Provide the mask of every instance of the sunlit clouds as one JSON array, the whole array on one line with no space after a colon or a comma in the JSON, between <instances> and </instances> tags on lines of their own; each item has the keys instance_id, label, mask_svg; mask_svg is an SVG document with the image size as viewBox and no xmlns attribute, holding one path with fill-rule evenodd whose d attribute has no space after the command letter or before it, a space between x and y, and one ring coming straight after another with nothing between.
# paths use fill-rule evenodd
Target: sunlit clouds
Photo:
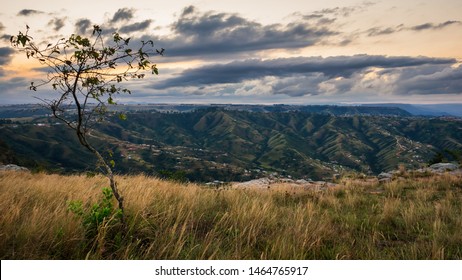
<instances>
[{"instance_id":1,"label":"sunlit clouds","mask_svg":"<svg viewBox=\"0 0 462 280\"><path fill-rule=\"evenodd\" d=\"M462 102L462 3L454 0L436 1L326 1L314 3L310 1L210 1L177 1L170 3L159 1L81 1L73 8L64 2L40 3L18 0L8 4L0 16L0 104L36 102L29 92L27 85L44 73L37 70L37 66L13 51L9 44L9 37L24 29L26 24L31 27L30 33L38 43L46 44L75 33L90 36L94 24L98 25L109 35L116 31L135 42L142 40L154 40L156 48L165 48L165 54L156 58L160 74L126 86L133 89L131 97L120 97L120 102L245 103L368 103L379 102L433 103ZM34 94L51 95L51 90L44 89Z\"/></svg>"}]
</instances>

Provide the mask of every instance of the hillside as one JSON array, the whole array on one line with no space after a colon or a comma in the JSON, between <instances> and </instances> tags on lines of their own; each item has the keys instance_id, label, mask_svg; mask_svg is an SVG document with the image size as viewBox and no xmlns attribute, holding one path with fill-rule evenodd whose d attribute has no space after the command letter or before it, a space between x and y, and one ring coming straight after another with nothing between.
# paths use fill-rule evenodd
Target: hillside
<instances>
[{"instance_id":1,"label":"hillside","mask_svg":"<svg viewBox=\"0 0 462 280\"><path fill-rule=\"evenodd\" d=\"M116 217L102 221L97 228L80 216L69 211L80 200L84 212L91 213L90 208L102 198L101 188L108 183L104 177L67 176L0 171L0 259L462 259L462 253L462 189L461 178L447 174L427 177L403 177L381 185L375 180L341 179L338 186L322 190L278 184L266 189L248 187L244 190L228 187L217 190L193 184L180 184L144 176L117 176L118 185L125 198L128 232L122 237Z\"/></svg>"},{"instance_id":2,"label":"hillside","mask_svg":"<svg viewBox=\"0 0 462 280\"><path fill-rule=\"evenodd\" d=\"M127 121L122 121L115 117L95 129L90 137L102 151L113 150L116 170L120 173L135 173L142 172L153 175L178 173L191 181L238 181L261 177L269 173L300 178L323 179L353 171L374 174L395 169L401 164L409 168L419 168L429 162L437 153L445 150L458 152L462 151L462 123L461 119L412 117L407 116L316 113L300 111L256 112L249 110L232 110L225 108L208 108L187 112L129 111ZM1 127L1 146L16 163L30 167L38 166L59 171L74 171L91 170L92 157L80 147L71 132L51 119L40 117L25 123L4 123Z\"/></svg>"}]
</instances>

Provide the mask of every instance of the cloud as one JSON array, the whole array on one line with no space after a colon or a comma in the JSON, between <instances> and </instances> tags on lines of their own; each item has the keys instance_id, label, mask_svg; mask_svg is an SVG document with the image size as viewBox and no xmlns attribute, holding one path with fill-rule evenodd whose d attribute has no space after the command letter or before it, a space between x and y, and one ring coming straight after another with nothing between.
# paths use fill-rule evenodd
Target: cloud
<instances>
[{"instance_id":1,"label":"cloud","mask_svg":"<svg viewBox=\"0 0 462 280\"><path fill-rule=\"evenodd\" d=\"M351 98L372 97L370 96L392 98L397 96L451 94L462 94L462 65L455 67L458 62L454 59L433 58L425 57L398 57L359 55L322 58L318 57L308 57L286 58L268 60L254 59L235 61L230 63L210 65L184 71L170 78L154 82L149 88L154 89L160 93L182 93L186 95L192 95L214 97L244 96L249 97L267 96L285 95L291 98L301 98L305 96L320 96L331 98L335 96L346 99Z\"/></svg>"},{"instance_id":2,"label":"cloud","mask_svg":"<svg viewBox=\"0 0 462 280\"><path fill-rule=\"evenodd\" d=\"M19 11L17 15L20 16L29 16L33 15L44 14L44 12L37 10L28 9L24 9L20 11Z\"/></svg>"},{"instance_id":3,"label":"cloud","mask_svg":"<svg viewBox=\"0 0 462 280\"><path fill-rule=\"evenodd\" d=\"M367 30L365 32L369 37L385 35L396 33L403 31L414 31L435 30L439 30L447 27L453 25L461 25L462 23L461 21L456 21L451 20L441 23L426 23L409 27L407 27L402 24L395 27L374 27Z\"/></svg>"},{"instance_id":4,"label":"cloud","mask_svg":"<svg viewBox=\"0 0 462 280\"><path fill-rule=\"evenodd\" d=\"M119 29L119 32L124 33L129 33L133 32L142 31L146 30L150 25L152 21L153 20L144 20L146 21L139 22L124 26Z\"/></svg>"},{"instance_id":5,"label":"cloud","mask_svg":"<svg viewBox=\"0 0 462 280\"><path fill-rule=\"evenodd\" d=\"M11 35L6 34L1 36L0 35L0 40L2 40L6 42L9 42L11 37Z\"/></svg>"},{"instance_id":6,"label":"cloud","mask_svg":"<svg viewBox=\"0 0 462 280\"><path fill-rule=\"evenodd\" d=\"M340 7L328 8L313 12L312 14L307 16L316 17L323 17L327 15L331 15L344 17L348 17L352 15L353 14L366 11L369 7L374 5L377 3L373 2L367 2L367 1L360 4L352 6Z\"/></svg>"},{"instance_id":7,"label":"cloud","mask_svg":"<svg viewBox=\"0 0 462 280\"><path fill-rule=\"evenodd\" d=\"M318 44L325 39L338 34L336 30L330 28L327 21L320 25L301 18L292 21L286 24L280 24L264 25L258 22L247 19L237 14L225 13L221 13L212 11L206 12L200 12L193 6L189 6L184 9L177 21L171 25L172 36L158 38L154 41L162 42L162 46L168 51L168 56L198 56L249 52L276 49L296 49Z\"/></svg>"},{"instance_id":8,"label":"cloud","mask_svg":"<svg viewBox=\"0 0 462 280\"><path fill-rule=\"evenodd\" d=\"M48 26L54 27L53 28L54 31L59 31L63 26L64 28L66 18L54 18L48 22Z\"/></svg>"},{"instance_id":9,"label":"cloud","mask_svg":"<svg viewBox=\"0 0 462 280\"><path fill-rule=\"evenodd\" d=\"M404 69L396 81L396 93L403 95L410 95L412 94L417 95L444 94L462 94L462 64L457 67L448 67L441 69L437 69L434 71L428 68L426 72L422 72L422 70L416 71L418 69Z\"/></svg>"},{"instance_id":10,"label":"cloud","mask_svg":"<svg viewBox=\"0 0 462 280\"><path fill-rule=\"evenodd\" d=\"M9 47L0 47L0 66L8 64L11 60L12 59L12 55L15 53L14 49L13 49Z\"/></svg>"},{"instance_id":11,"label":"cloud","mask_svg":"<svg viewBox=\"0 0 462 280\"><path fill-rule=\"evenodd\" d=\"M16 104L20 104L36 102L32 96L24 93L29 92L28 87L31 83L23 77L16 77L14 78L6 79L2 79L0 83L0 98L3 104L9 104L7 103ZM0 72L1 74L1 69Z\"/></svg>"},{"instance_id":12,"label":"cloud","mask_svg":"<svg viewBox=\"0 0 462 280\"><path fill-rule=\"evenodd\" d=\"M444 28L451 25L458 24L458 25L462 23L459 21L454 21L450 20L452 21L447 21L439 24L429 23L418 25L408 28L411 30L417 31L428 30L428 29L432 30L436 30Z\"/></svg>"},{"instance_id":13,"label":"cloud","mask_svg":"<svg viewBox=\"0 0 462 280\"><path fill-rule=\"evenodd\" d=\"M154 87L158 89L163 89L173 87L182 87L239 83L245 81L264 78L268 76L283 77L287 77L301 75L322 74L329 79L340 77L347 78L356 73L372 67L381 68L396 68L417 66L429 64L434 65L449 65L457 62L453 59L447 59L420 57L394 57L362 55L356 55L354 56L341 56L325 58L317 57L307 57L283 58L270 60L252 59L248 60L236 61L226 64L221 64L209 65L193 69L187 69L175 77L158 82Z\"/></svg>"},{"instance_id":14,"label":"cloud","mask_svg":"<svg viewBox=\"0 0 462 280\"><path fill-rule=\"evenodd\" d=\"M371 28L366 31L368 37L369 36L371 37L376 36L387 35L398 32L404 30L404 25L401 24L395 27L385 27L387 28L381 27L375 27Z\"/></svg>"},{"instance_id":15,"label":"cloud","mask_svg":"<svg viewBox=\"0 0 462 280\"><path fill-rule=\"evenodd\" d=\"M11 37L11 35L5 34L1 35L0 36L0 41L4 41L9 43L9 41ZM3 32L5 30L5 26L0 22L0 32Z\"/></svg>"},{"instance_id":16,"label":"cloud","mask_svg":"<svg viewBox=\"0 0 462 280\"><path fill-rule=\"evenodd\" d=\"M191 5L183 9L183 11L181 15L182 17L186 16L190 14L193 14L197 9L193 6Z\"/></svg>"},{"instance_id":17,"label":"cloud","mask_svg":"<svg viewBox=\"0 0 462 280\"><path fill-rule=\"evenodd\" d=\"M110 22L113 23L115 23L121 21L127 21L133 18L134 10L134 9L125 8L121 8L116 12Z\"/></svg>"},{"instance_id":18,"label":"cloud","mask_svg":"<svg viewBox=\"0 0 462 280\"><path fill-rule=\"evenodd\" d=\"M20 77L16 77L14 78L8 79L0 83L0 92L6 91L23 87L26 89L27 86L31 84L27 82L25 78Z\"/></svg>"},{"instance_id":19,"label":"cloud","mask_svg":"<svg viewBox=\"0 0 462 280\"><path fill-rule=\"evenodd\" d=\"M84 18L77 20L77 22L75 24L75 29L77 34L85 34L91 26L92 25L90 20L85 18Z\"/></svg>"}]
</instances>

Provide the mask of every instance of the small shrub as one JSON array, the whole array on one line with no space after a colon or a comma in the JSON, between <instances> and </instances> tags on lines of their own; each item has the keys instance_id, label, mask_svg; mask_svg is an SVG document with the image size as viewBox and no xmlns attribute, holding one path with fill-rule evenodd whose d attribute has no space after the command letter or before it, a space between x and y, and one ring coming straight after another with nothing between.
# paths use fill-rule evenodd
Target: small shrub
<instances>
[{"instance_id":1,"label":"small shrub","mask_svg":"<svg viewBox=\"0 0 462 280\"><path fill-rule=\"evenodd\" d=\"M120 209L115 209L113 202L113 194L111 188L103 188L102 190L103 196L101 200L94 204L88 209L85 209L82 201L70 201L68 204L68 210L72 212L78 216L82 218L82 223L85 229L86 233L86 237L91 239L97 236L99 229L102 225L107 225L107 223L115 224L119 222L122 217L122 213Z\"/></svg>"}]
</instances>

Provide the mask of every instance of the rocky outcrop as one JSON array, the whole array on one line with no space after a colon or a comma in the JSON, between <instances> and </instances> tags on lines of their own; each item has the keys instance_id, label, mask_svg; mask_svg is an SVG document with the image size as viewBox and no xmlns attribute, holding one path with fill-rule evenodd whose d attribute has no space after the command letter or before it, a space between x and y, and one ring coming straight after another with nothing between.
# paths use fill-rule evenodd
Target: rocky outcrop
<instances>
[{"instance_id":1,"label":"rocky outcrop","mask_svg":"<svg viewBox=\"0 0 462 280\"><path fill-rule=\"evenodd\" d=\"M454 171L458 169L459 167L459 165L452 163L437 163L428 167L429 170L433 172L440 173L442 173L448 171Z\"/></svg>"},{"instance_id":2,"label":"rocky outcrop","mask_svg":"<svg viewBox=\"0 0 462 280\"><path fill-rule=\"evenodd\" d=\"M397 170L387 172L383 172L376 176L379 182L383 183L392 181L392 179L396 179L407 176L408 172L413 173L418 173L430 175L435 175L450 174L458 176L462 176L462 169L460 165L456 163L437 163L427 167L415 170L408 170L404 172Z\"/></svg>"},{"instance_id":3,"label":"rocky outcrop","mask_svg":"<svg viewBox=\"0 0 462 280\"><path fill-rule=\"evenodd\" d=\"M294 188L300 187L307 188L305 189L325 190L325 189L339 186L338 184L322 181L310 181L302 179L298 180L289 179L283 178L268 178L264 177L266 178L262 178L249 181L236 183L232 184L232 187L238 189L248 188L257 189L269 189L274 186L281 186L296 187Z\"/></svg>"},{"instance_id":4,"label":"rocky outcrop","mask_svg":"<svg viewBox=\"0 0 462 280\"><path fill-rule=\"evenodd\" d=\"M259 178L261 179L256 179L244 182L237 183L233 184L233 187L236 188L269 188L273 181L268 178Z\"/></svg>"},{"instance_id":5,"label":"rocky outcrop","mask_svg":"<svg viewBox=\"0 0 462 280\"><path fill-rule=\"evenodd\" d=\"M29 170L30 169L13 164L9 164L5 165L0 165L0 171L17 171L28 172Z\"/></svg>"},{"instance_id":6,"label":"rocky outcrop","mask_svg":"<svg viewBox=\"0 0 462 280\"><path fill-rule=\"evenodd\" d=\"M391 181L393 177L393 174L385 172L380 173L377 177L377 178L379 181L379 182L383 183Z\"/></svg>"}]
</instances>

